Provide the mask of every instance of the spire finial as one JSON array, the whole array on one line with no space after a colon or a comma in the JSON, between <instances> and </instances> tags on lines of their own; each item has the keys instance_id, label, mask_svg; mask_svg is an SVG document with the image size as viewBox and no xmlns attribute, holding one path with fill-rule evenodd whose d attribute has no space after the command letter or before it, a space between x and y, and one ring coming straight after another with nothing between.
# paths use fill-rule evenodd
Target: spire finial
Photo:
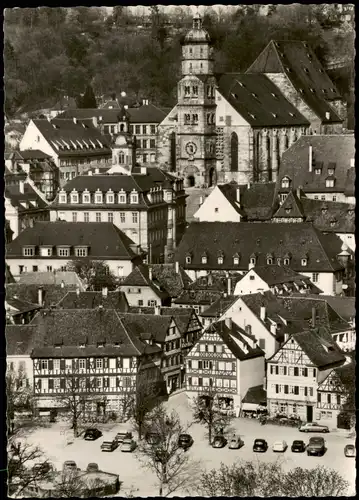
<instances>
[{"instance_id":1,"label":"spire finial","mask_svg":"<svg viewBox=\"0 0 359 500\"><path fill-rule=\"evenodd\" d=\"M202 27L202 19L201 14L200 16L198 9L197 11L193 17L193 28L196 29L201 29Z\"/></svg>"}]
</instances>

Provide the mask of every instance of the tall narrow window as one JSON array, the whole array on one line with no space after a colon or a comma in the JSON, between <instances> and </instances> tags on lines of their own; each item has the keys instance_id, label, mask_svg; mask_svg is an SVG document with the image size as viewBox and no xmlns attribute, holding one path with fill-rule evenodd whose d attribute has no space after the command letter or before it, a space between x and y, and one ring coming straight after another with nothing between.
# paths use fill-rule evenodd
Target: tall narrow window
<instances>
[{"instance_id":1,"label":"tall narrow window","mask_svg":"<svg viewBox=\"0 0 359 500\"><path fill-rule=\"evenodd\" d=\"M231 136L231 171L234 172L238 171L238 137L237 135L234 131Z\"/></svg>"}]
</instances>

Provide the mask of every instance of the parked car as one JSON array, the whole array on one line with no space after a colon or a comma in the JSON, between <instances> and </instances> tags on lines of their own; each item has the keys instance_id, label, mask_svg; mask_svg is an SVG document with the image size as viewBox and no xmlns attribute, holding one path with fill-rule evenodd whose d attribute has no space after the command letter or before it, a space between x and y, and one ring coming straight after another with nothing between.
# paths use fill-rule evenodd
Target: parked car
<instances>
[{"instance_id":1,"label":"parked car","mask_svg":"<svg viewBox=\"0 0 359 500\"><path fill-rule=\"evenodd\" d=\"M42 462L44 463L39 463L35 464L32 468L33 473L38 474L46 474L54 470L54 468L52 464L48 462Z\"/></svg>"},{"instance_id":2,"label":"parked car","mask_svg":"<svg viewBox=\"0 0 359 500\"><path fill-rule=\"evenodd\" d=\"M330 431L329 430L328 426L322 425L315 422L311 422L313 423L306 423L302 425L299 429L300 432L318 432L327 433Z\"/></svg>"},{"instance_id":3,"label":"parked car","mask_svg":"<svg viewBox=\"0 0 359 500\"><path fill-rule=\"evenodd\" d=\"M307 454L308 456L313 455L323 455L325 451L325 442L324 438L317 436L319 437L313 437L309 439L309 442L307 448Z\"/></svg>"},{"instance_id":4,"label":"parked car","mask_svg":"<svg viewBox=\"0 0 359 500\"><path fill-rule=\"evenodd\" d=\"M228 448L231 449L238 449L245 445L244 444L244 443L240 436L232 436L232 437L229 442Z\"/></svg>"},{"instance_id":5,"label":"parked car","mask_svg":"<svg viewBox=\"0 0 359 500\"><path fill-rule=\"evenodd\" d=\"M346 457L356 457L356 449L355 445L351 444L347 444L344 449L344 453Z\"/></svg>"},{"instance_id":6,"label":"parked car","mask_svg":"<svg viewBox=\"0 0 359 500\"><path fill-rule=\"evenodd\" d=\"M150 444L159 444L161 441L161 437L158 433L152 432L147 432L145 435L145 440Z\"/></svg>"},{"instance_id":7,"label":"parked car","mask_svg":"<svg viewBox=\"0 0 359 500\"><path fill-rule=\"evenodd\" d=\"M274 452L285 452L288 446L286 442L287 441L281 440L280 441L276 441L272 446L273 453Z\"/></svg>"},{"instance_id":8,"label":"parked car","mask_svg":"<svg viewBox=\"0 0 359 500\"><path fill-rule=\"evenodd\" d=\"M97 463L89 463L86 470L88 472L97 472L99 471L99 467Z\"/></svg>"},{"instance_id":9,"label":"parked car","mask_svg":"<svg viewBox=\"0 0 359 500\"><path fill-rule=\"evenodd\" d=\"M87 440L95 440L102 436L102 432L99 430L95 428L90 428L86 430L84 434L84 439Z\"/></svg>"},{"instance_id":10,"label":"parked car","mask_svg":"<svg viewBox=\"0 0 359 500\"><path fill-rule=\"evenodd\" d=\"M123 452L130 452L134 451L137 445L135 441L134 440L130 438L126 438L122 443L121 450Z\"/></svg>"},{"instance_id":11,"label":"parked car","mask_svg":"<svg viewBox=\"0 0 359 500\"><path fill-rule=\"evenodd\" d=\"M215 448L222 448L226 446L227 442L226 438L222 435L216 435L212 442L212 447Z\"/></svg>"},{"instance_id":12,"label":"parked car","mask_svg":"<svg viewBox=\"0 0 359 500\"><path fill-rule=\"evenodd\" d=\"M300 452L300 453L304 452L306 448L306 444L301 440L294 440L291 446L291 451L294 452Z\"/></svg>"},{"instance_id":13,"label":"parked car","mask_svg":"<svg viewBox=\"0 0 359 500\"><path fill-rule=\"evenodd\" d=\"M126 431L121 431L116 434L116 438L115 438L118 444L122 443L125 439L132 439L133 437L132 432L128 430L124 430Z\"/></svg>"},{"instance_id":14,"label":"parked car","mask_svg":"<svg viewBox=\"0 0 359 500\"><path fill-rule=\"evenodd\" d=\"M71 460L69 461L65 461L63 465L63 471L65 472L69 472L76 471L80 470L77 466L76 462Z\"/></svg>"},{"instance_id":15,"label":"parked car","mask_svg":"<svg viewBox=\"0 0 359 500\"><path fill-rule=\"evenodd\" d=\"M118 447L118 443L116 439L112 439L114 440L110 440L104 441L101 445L101 451L111 452Z\"/></svg>"},{"instance_id":16,"label":"parked car","mask_svg":"<svg viewBox=\"0 0 359 500\"><path fill-rule=\"evenodd\" d=\"M188 434L180 434L179 438L178 439L178 446L184 449L185 451L192 446L193 442L194 442L192 437Z\"/></svg>"},{"instance_id":17,"label":"parked car","mask_svg":"<svg viewBox=\"0 0 359 500\"><path fill-rule=\"evenodd\" d=\"M253 447L253 451L256 452L266 452L268 448L268 443L263 439L255 439L254 442Z\"/></svg>"}]
</instances>

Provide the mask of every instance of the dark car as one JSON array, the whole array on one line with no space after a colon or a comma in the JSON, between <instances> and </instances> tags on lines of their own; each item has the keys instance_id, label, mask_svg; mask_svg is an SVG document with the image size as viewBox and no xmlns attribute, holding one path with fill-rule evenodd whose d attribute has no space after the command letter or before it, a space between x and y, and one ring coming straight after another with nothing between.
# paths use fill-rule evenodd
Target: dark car
<instances>
[{"instance_id":1,"label":"dark car","mask_svg":"<svg viewBox=\"0 0 359 500\"><path fill-rule=\"evenodd\" d=\"M323 437L313 437L309 439L309 442L307 448L307 454L308 456L313 455L323 455L325 451L325 441Z\"/></svg>"},{"instance_id":2,"label":"dark car","mask_svg":"<svg viewBox=\"0 0 359 500\"><path fill-rule=\"evenodd\" d=\"M38 474L40 475L49 473L49 472L53 471L53 465L48 462L42 462L44 463L39 463L35 464L32 468L33 473Z\"/></svg>"},{"instance_id":3,"label":"dark car","mask_svg":"<svg viewBox=\"0 0 359 500\"><path fill-rule=\"evenodd\" d=\"M133 439L132 432L128 430L125 431L121 431L116 434L116 439L117 443L123 443L123 441L127 439Z\"/></svg>"},{"instance_id":4,"label":"dark car","mask_svg":"<svg viewBox=\"0 0 359 500\"><path fill-rule=\"evenodd\" d=\"M117 448L118 444L115 438L114 440L112 440L104 441L101 445L101 451L110 452Z\"/></svg>"},{"instance_id":5,"label":"dark car","mask_svg":"<svg viewBox=\"0 0 359 500\"><path fill-rule=\"evenodd\" d=\"M180 434L179 438L178 439L178 446L184 449L185 451L192 446L193 442L194 442L192 437L188 434Z\"/></svg>"},{"instance_id":6,"label":"dark car","mask_svg":"<svg viewBox=\"0 0 359 500\"><path fill-rule=\"evenodd\" d=\"M305 451L306 447L306 444L301 440L294 440L291 446L291 451L293 452L297 452L301 453Z\"/></svg>"},{"instance_id":7,"label":"dark car","mask_svg":"<svg viewBox=\"0 0 359 500\"><path fill-rule=\"evenodd\" d=\"M266 452L268 448L268 443L263 439L255 439L254 442L253 447L253 451L256 452Z\"/></svg>"},{"instance_id":8,"label":"dark car","mask_svg":"<svg viewBox=\"0 0 359 500\"><path fill-rule=\"evenodd\" d=\"M161 438L160 434L153 432L147 432L145 435L145 439L147 442L147 443L156 445L160 443L161 442Z\"/></svg>"},{"instance_id":9,"label":"dark car","mask_svg":"<svg viewBox=\"0 0 359 500\"><path fill-rule=\"evenodd\" d=\"M227 439L222 435L218 435L213 439L212 446L214 448L222 448L226 446L227 444Z\"/></svg>"},{"instance_id":10,"label":"dark car","mask_svg":"<svg viewBox=\"0 0 359 500\"><path fill-rule=\"evenodd\" d=\"M86 470L88 472L97 472L99 471L99 467L97 463L89 463Z\"/></svg>"},{"instance_id":11,"label":"dark car","mask_svg":"<svg viewBox=\"0 0 359 500\"><path fill-rule=\"evenodd\" d=\"M87 440L95 440L102 436L102 432L99 430L95 428L90 428L86 430L84 434L84 439Z\"/></svg>"}]
</instances>

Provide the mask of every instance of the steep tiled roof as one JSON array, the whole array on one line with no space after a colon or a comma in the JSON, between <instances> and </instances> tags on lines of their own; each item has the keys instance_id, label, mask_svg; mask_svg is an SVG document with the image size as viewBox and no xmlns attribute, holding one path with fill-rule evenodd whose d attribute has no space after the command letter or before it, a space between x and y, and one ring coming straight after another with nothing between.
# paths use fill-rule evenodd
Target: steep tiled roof
<instances>
[{"instance_id":1,"label":"steep tiled roof","mask_svg":"<svg viewBox=\"0 0 359 500\"><path fill-rule=\"evenodd\" d=\"M319 328L305 331L293 335L295 340L303 350L313 364L320 369L324 369L333 366L337 366L341 364L345 361L345 357L341 352L339 348L332 338L329 330L323 326Z\"/></svg>"},{"instance_id":2,"label":"steep tiled roof","mask_svg":"<svg viewBox=\"0 0 359 500\"><path fill-rule=\"evenodd\" d=\"M133 286L144 287L150 287L156 294L159 298L163 299L168 298L168 293L164 290L162 288L160 284L154 277L150 280L150 275L149 266L145 264L140 264L134 268L132 272L127 276L121 284L121 287Z\"/></svg>"},{"instance_id":3,"label":"steep tiled roof","mask_svg":"<svg viewBox=\"0 0 359 500\"><path fill-rule=\"evenodd\" d=\"M30 355L32 350L37 330L36 326L28 325L6 325L5 329L6 345L6 352L7 356L11 356Z\"/></svg>"},{"instance_id":4,"label":"steep tiled roof","mask_svg":"<svg viewBox=\"0 0 359 500\"><path fill-rule=\"evenodd\" d=\"M308 282L310 282L310 278L294 271L290 268L285 266L273 265L266 265L262 266L255 266L253 269L259 277L263 279L269 286L301 280Z\"/></svg>"},{"instance_id":5,"label":"steep tiled roof","mask_svg":"<svg viewBox=\"0 0 359 500\"><path fill-rule=\"evenodd\" d=\"M172 321L172 316L166 315L165 316L157 315L135 314L128 313L126 314L121 314L121 318L125 326L128 327L138 336L142 333L150 333L155 341L161 343L165 342L166 335Z\"/></svg>"},{"instance_id":6,"label":"steep tiled roof","mask_svg":"<svg viewBox=\"0 0 359 500\"><path fill-rule=\"evenodd\" d=\"M252 255L257 258L256 265L265 265L269 252L275 258L283 258L291 253L290 267L296 272L332 272L343 268L336 257L341 251L342 242L339 237L334 234L323 235L309 223L259 223L242 222L238 223L228 222L193 222L189 226L176 250L175 258L187 269L219 270L220 269L241 271L247 270ZM224 258L224 264L218 264L218 252L223 252ZM233 264L233 257L236 253L240 256L239 265ZM207 264L202 264L202 257L205 251L207 258ZM185 259L188 254L191 258L191 263L187 264ZM303 266L301 261L307 257L307 265Z\"/></svg>"},{"instance_id":7,"label":"steep tiled roof","mask_svg":"<svg viewBox=\"0 0 359 500\"><path fill-rule=\"evenodd\" d=\"M37 325L38 330L38 340L33 352L34 357L48 356L59 357L81 356L108 355L138 356L144 352L145 346L129 326L125 325L118 312L112 309L95 308L97 309L68 309L64 310L56 309L44 310L35 317L31 325ZM104 347L98 347L98 343L102 343ZM83 343L86 347L79 347Z\"/></svg>"},{"instance_id":8,"label":"steep tiled roof","mask_svg":"<svg viewBox=\"0 0 359 500\"><path fill-rule=\"evenodd\" d=\"M224 296L219 298L200 314L201 317L220 317L230 307L238 300L238 296L230 295L231 296L224 297Z\"/></svg>"},{"instance_id":9,"label":"steep tiled roof","mask_svg":"<svg viewBox=\"0 0 359 500\"><path fill-rule=\"evenodd\" d=\"M277 211L273 214L273 218L300 218L303 222L305 218L305 213L301 201L293 190L288 193L288 194L282 204Z\"/></svg>"},{"instance_id":10,"label":"steep tiled roof","mask_svg":"<svg viewBox=\"0 0 359 500\"><path fill-rule=\"evenodd\" d=\"M217 333L236 358L241 361L265 355L263 351L257 344L254 348L248 341L248 339L243 329L239 327L236 323L232 322L232 329L228 328L225 321L220 321L210 325L206 331L206 333L212 332Z\"/></svg>"},{"instance_id":11,"label":"steep tiled roof","mask_svg":"<svg viewBox=\"0 0 359 500\"><path fill-rule=\"evenodd\" d=\"M128 118L128 114L124 108L107 109L105 108L100 109L96 108L86 108L82 109L78 108L76 109L70 109L65 111L56 117L59 119L72 119L74 118L82 120L85 119L91 119L95 116L98 120L98 124L105 123L116 123L124 121Z\"/></svg>"},{"instance_id":12,"label":"steep tiled roof","mask_svg":"<svg viewBox=\"0 0 359 500\"><path fill-rule=\"evenodd\" d=\"M242 197L242 193L246 191L248 185L238 185L234 183L227 183L229 184L218 185L218 188L238 214L239 214L243 217L246 217L246 214L241 203L238 203L236 198L237 196L237 189L240 189L240 194Z\"/></svg>"},{"instance_id":13,"label":"steep tiled roof","mask_svg":"<svg viewBox=\"0 0 359 500\"><path fill-rule=\"evenodd\" d=\"M152 264L153 275L161 285L167 292L171 298L175 298L179 296L183 289L188 287L192 282L192 281L189 277L184 270L182 266L179 266L179 273L177 273L173 264Z\"/></svg>"},{"instance_id":14,"label":"steep tiled roof","mask_svg":"<svg viewBox=\"0 0 359 500\"><path fill-rule=\"evenodd\" d=\"M42 286L40 285L61 285L63 282L65 286L66 285L79 286L82 291L86 290L85 289L85 285L79 277L77 273L73 271L56 271L51 272L35 272L22 273L19 277L17 283L26 285L31 284Z\"/></svg>"},{"instance_id":15,"label":"steep tiled roof","mask_svg":"<svg viewBox=\"0 0 359 500\"><path fill-rule=\"evenodd\" d=\"M23 150L19 152L20 155L22 159L27 160L35 160L33 159L41 160L45 160L43 159L50 160L51 156L45 153L40 150L34 149L31 150Z\"/></svg>"},{"instance_id":16,"label":"steep tiled roof","mask_svg":"<svg viewBox=\"0 0 359 500\"><path fill-rule=\"evenodd\" d=\"M127 111L130 118L130 122L134 124L137 123L161 123L166 116L168 113L150 103L147 105L143 105L139 107L135 108L128 108Z\"/></svg>"},{"instance_id":17,"label":"steep tiled roof","mask_svg":"<svg viewBox=\"0 0 359 500\"><path fill-rule=\"evenodd\" d=\"M345 233L355 233L355 205L338 202L327 202L320 200L314 200L307 198L302 198L301 203L306 216L306 220L312 222L315 227L324 232Z\"/></svg>"},{"instance_id":18,"label":"steep tiled roof","mask_svg":"<svg viewBox=\"0 0 359 500\"><path fill-rule=\"evenodd\" d=\"M5 188L5 197L8 198L13 206L18 208L20 212L31 210L47 209L48 205L44 200L33 188L29 183L25 181L24 184L24 193L21 193L19 183L15 184L6 183ZM26 206L22 205L23 202Z\"/></svg>"},{"instance_id":19,"label":"steep tiled roof","mask_svg":"<svg viewBox=\"0 0 359 500\"><path fill-rule=\"evenodd\" d=\"M290 188L294 189L301 187L305 193L315 192L322 193L342 192L346 189L348 172L350 168L350 161L355 158L355 151L354 136L350 135L313 135L309 136L301 136L288 150L284 152L281 161L280 173L278 177L277 186L278 191L283 192L287 192L291 189L281 188L281 182L284 177L289 177L291 181ZM335 183L334 187L326 187L326 179L328 176L328 168L335 168ZM309 146L312 146L312 151L314 163L311 173L309 170ZM321 167L321 174L315 174L315 168Z\"/></svg>"},{"instance_id":20,"label":"steep tiled roof","mask_svg":"<svg viewBox=\"0 0 359 500\"><path fill-rule=\"evenodd\" d=\"M136 255L130 247L134 242L112 223L99 223L93 222L85 223L79 222L75 223L59 221L60 222L38 222L31 228L27 228L19 234L17 238L7 245L7 258L12 258L21 255L23 246L29 245L33 245L37 247L42 245L61 246L61 245L78 246L84 245L89 247L89 257L93 259L100 258L110 258L118 260L129 259L133 259ZM69 256L65 258L69 261Z\"/></svg>"},{"instance_id":21,"label":"steep tiled roof","mask_svg":"<svg viewBox=\"0 0 359 500\"><path fill-rule=\"evenodd\" d=\"M114 193L123 190L126 192L130 192L134 190L141 192L146 192L157 185L153 181L150 176L138 175L130 175L112 174L108 175L104 174L100 175L84 175L78 176L66 183L63 188L66 192L70 192L74 189L80 192L87 190L94 193L98 189L101 191L106 192L111 189Z\"/></svg>"},{"instance_id":22,"label":"steep tiled roof","mask_svg":"<svg viewBox=\"0 0 359 500\"><path fill-rule=\"evenodd\" d=\"M60 285L55 285L22 284L17 282L17 283L6 284L6 298L12 299L15 296L22 300L36 304L38 301L38 296L40 285L43 292L43 300L46 307L57 304L69 291L76 291L76 285L66 285L63 287Z\"/></svg>"},{"instance_id":23,"label":"steep tiled roof","mask_svg":"<svg viewBox=\"0 0 359 500\"><path fill-rule=\"evenodd\" d=\"M75 122L71 119L59 119L55 118L51 122L45 119L34 119L33 122L41 133L54 149L60 157L73 156L91 156L106 155L111 156L111 150L106 138L102 135L98 129L93 126L92 120L84 120Z\"/></svg>"},{"instance_id":24,"label":"steep tiled roof","mask_svg":"<svg viewBox=\"0 0 359 500\"><path fill-rule=\"evenodd\" d=\"M301 41L271 41L246 72L251 73L285 73L308 106L314 111L321 120L325 123L341 122L341 120L334 110L327 101L341 98L335 86L307 42ZM330 117L325 116L329 111Z\"/></svg>"},{"instance_id":25,"label":"steep tiled roof","mask_svg":"<svg viewBox=\"0 0 359 500\"><path fill-rule=\"evenodd\" d=\"M7 297L5 301L5 307L8 305L12 308L16 310L17 311L9 311L9 314L12 315L20 314L42 308L39 304L29 302L23 299L21 299L15 296L11 296L13 297Z\"/></svg>"},{"instance_id":26,"label":"steep tiled roof","mask_svg":"<svg viewBox=\"0 0 359 500\"><path fill-rule=\"evenodd\" d=\"M115 309L119 312L127 312L129 308L128 302L125 294L119 291L107 292L107 296L103 296L103 292L91 291L78 292L70 291L60 301L56 306L62 309L93 309L100 306L106 309Z\"/></svg>"},{"instance_id":27,"label":"steep tiled roof","mask_svg":"<svg viewBox=\"0 0 359 500\"><path fill-rule=\"evenodd\" d=\"M267 401L267 396L266 391L263 387L263 385L259 385L259 386L252 387L248 389L243 399L242 398L242 403L246 403L259 404L263 403Z\"/></svg>"},{"instance_id":28,"label":"steep tiled roof","mask_svg":"<svg viewBox=\"0 0 359 500\"><path fill-rule=\"evenodd\" d=\"M284 96L275 84L263 74L250 74L228 73L218 77L218 90L226 99L247 122L254 127L272 126L309 125L308 121Z\"/></svg>"},{"instance_id":29,"label":"steep tiled roof","mask_svg":"<svg viewBox=\"0 0 359 500\"><path fill-rule=\"evenodd\" d=\"M189 322L192 317L194 310L190 308L170 307L160 307L160 316L169 316L173 317L181 333L182 334L187 332ZM152 307L131 307L130 312L134 314L152 315L156 315L156 308ZM201 327L200 322L198 327Z\"/></svg>"},{"instance_id":30,"label":"steep tiled roof","mask_svg":"<svg viewBox=\"0 0 359 500\"><path fill-rule=\"evenodd\" d=\"M248 221L255 220L266 220L270 219L271 215L278 205L278 200L276 196L276 190L275 183L252 183L248 189L244 191L242 198L242 204Z\"/></svg>"},{"instance_id":31,"label":"steep tiled roof","mask_svg":"<svg viewBox=\"0 0 359 500\"><path fill-rule=\"evenodd\" d=\"M342 318L346 321L349 321L356 317L355 297L345 297L324 295L320 295L320 297L313 295L308 295L307 298L315 300L325 300L334 311Z\"/></svg>"},{"instance_id":32,"label":"steep tiled roof","mask_svg":"<svg viewBox=\"0 0 359 500\"><path fill-rule=\"evenodd\" d=\"M7 285L10 284L17 282L15 280L15 279L12 274L8 265L5 265L5 281Z\"/></svg>"}]
</instances>

